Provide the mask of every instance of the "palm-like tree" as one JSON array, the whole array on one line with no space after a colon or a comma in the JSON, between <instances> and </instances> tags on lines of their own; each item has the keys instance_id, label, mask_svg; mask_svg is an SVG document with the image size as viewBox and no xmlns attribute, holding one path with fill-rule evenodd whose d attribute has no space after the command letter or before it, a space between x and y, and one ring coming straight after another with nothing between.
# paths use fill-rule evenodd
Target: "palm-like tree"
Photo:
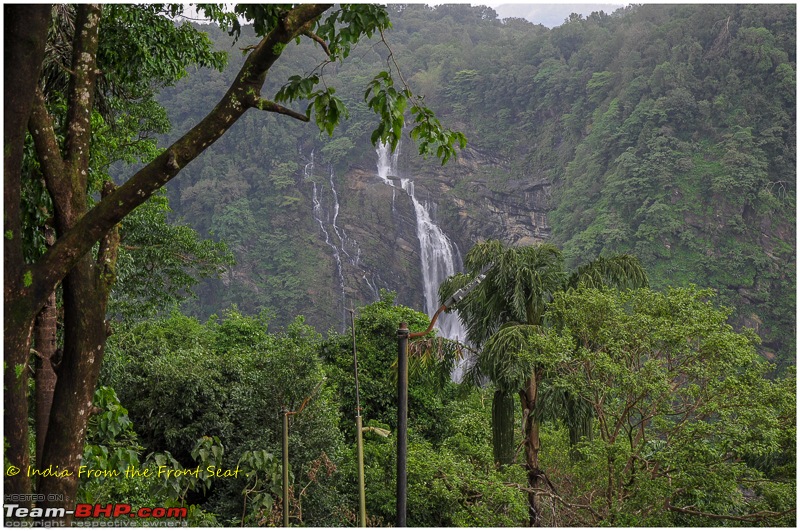
<instances>
[{"instance_id":1,"label":"palm-like tree","mask_svg":"<svg viewBox=\"0 0 800 531\"><path fill-rule=\"evenodd\" d=\"M528 473L530 524L536 527L542 522L535 491L544 479L539 464L539 424L545 416L557 416L565 419L570 429L570 441L574 444L591 430L589 411L570 396L556 392L547 392L544 397L542 384L559 353L565 353L569 346L561 344L545 323L545 310L556 292L575 288L581 284L590 286L639 287L647 285L647 278L637 259L628 255L600 258L580 267L570 275L565 269L560 249L551 244L545 243L532 246L508 247L494 239L474 245L467 255L465 265L467 272L450 277L440 286L440 298L444 300L490 264L494 264L483 282L468 296L455 306L467 330L467 338L479 351L476 363L467 371L466 378L477 385L488 376L496 386L492 412L494 460L501 464L512 463L514 456L514 394L518 394L523 417L523 442Z\"/></svg>"}]
</instances>

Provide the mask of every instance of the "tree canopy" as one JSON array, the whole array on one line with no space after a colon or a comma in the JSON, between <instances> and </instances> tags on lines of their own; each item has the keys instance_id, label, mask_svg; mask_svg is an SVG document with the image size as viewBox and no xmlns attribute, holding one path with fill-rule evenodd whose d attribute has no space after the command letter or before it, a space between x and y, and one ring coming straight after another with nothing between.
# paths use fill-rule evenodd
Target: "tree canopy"
<instances>
[{"instance_id":1,"label":"tree canopy","mask_svg":"<svg viewBox=\"0 0 800 531\"><path fill-rule=\"evenodd\" d=\"M222 98L193 127L166 149L156 150L151 135L167 130L163 111L153 100L154 92L184 76L189 65L222 67L225 55L213 50L207 37L189 24L175 24L164 16L181 14L182 5L108 6L86 4L75 6L10 6L6 8L6 72L4 108L6 112L4 175L5 384L12 407L5 408L10 460L22 469L28 468L27 370L34 320L58 288L63 292L64 328L61 367L48 401L59 404L40 425L39 438L47 437L36 460L71 470L78 467L91 404L109 329L105 321L109 297L117 275L120 241L118 224L178 174L180 170L223 135L250 108L306 121L312 119L330 134L346 111L332 86L316 87L325 80L321 73L291 77L272 99L261 95L267 74L290 43L306 37L323 48L326 58L319 67L347 58L352 44L390 27L386 9L375 5L288 5L220 7L206 4L199 9L236 35L240 34L239 15L252 22L260 40L248 53L244 64ZM388 71L372 83L368 103L379 115L374 141L398 142L407 101L416 120L412 130L423 152L433 151L445 162L465 140L462 134L443 128L431 111L405 87L397 92ZM62 496L61 505L72 506L77 488L76 478L46 476L35 487ZM114 161L139 159L144 165L118 187L108 176L107 169ZM32 491L28 475L5 477L6 488L16 493ZM46 249L34 235L44 223L54 229ZM295 112L279 102L310 101L305 113ZM204 251L184 237L196 259ZM26 219L27 238L23 238L23 210L34 214ZM171 257L164 255L158 259L163 266ZM42 182L28 185L31 175ZM218 253L211 263L226 260Z\"/></svg>"},{"instance_id":2,"label":"tree canopy","mask_svg":"<svg viewBox=\"0 0 800 531\"><path fill-rule=\"evenodd\" d=\"M469 133L470 148L459 163L442 168L401 147L398 167L405 176L413 175L417 193L437 203L437 222L463 253L484 238L531 244L526 238L547 239L561 248L569 270L600 255L635 254L647 269L653 287L695 284L718 289L722 303L733 308L732 323L758 329L763 354L786 366L794 363L796 123L794 97L796 15L790 7L777 5L645 5L572 18L552 30L520 19L499 21L491 9L467 6L389 5L393 27L386 37L406 79L443 121ZM387 65L388 53L376 34L334 69L325 68L350 112L333 139L299 123L282 126L276 136L272 116L246 115L196 165L190 165L168 191L177 215L195 220L198 231L234 232L227 222L234 217L253 219L237 255L236 277L228 285L205 283L201 288L206 304L185 307L202 318L232 302L247 310L294 308L321 329L340 324L340 312L330 311L338 296L330 249L326 247L311 215L313 180L326 213L330 207L329 171L339 193L339 219L362 250L358 267L344 264L349 293L364 304L378 298L362 277L396 292L403 304L413 304L414 270L390 251L390 242L371 233L375 226L402 233L402 222L393 219L388 200L367 186L376 157L370 143L372 113L363 103L364 88ZM204 68L161 96L179 130L191 127L198 101L213 105L212 97L194 88L203 85L222 93L244 58L234 49L227 74ZM267 83L274 94L297 71L311 72L320 61L303 50L314 48L311 41L287 49ZM256 43L256 34L245 26L238 47ZM209 37L227 47L227 33L211 27ZM310 295L305 287L317 277L327 280ZM302 175L313 151L315 170L309 178ZM763 71L753 67L751 58L764 56ZM276 149L269 152L258 148L262 139ZM381 274L388 263L393 274ZM285 185L293 176L296 189Z\"/></svg>"},{"instance_id":3,"label":"tree canopy","mask_svg":"<svg viewBox=\"0 0 800 531\"><path fill-rule=\"evenodd\" d=\"M454 354L470 350L437 337L413 345L409 402L409 524L417 526L641 526L796 525L796 392L794 375L764 359L791 365L794 356L795 14L788 6L630 6L610 14L574 15L552 30L520 20L499 20L490 7L399 5L202 5L197 9L215 25L182 22L183 5L5 5L4 178L4 360L5 492L21 495L19 518L29 506L71 508L78 502L186 509L189 525L268 525L281 523L286 500L293 525L342 526L356 524L353 342L360 357L369 525L394 522L396 327L401 320L422 331L429 318L404 305L415 285L416 251L404 238L414 212L372 173L377 142L399 148L404 130L420 149L400 149L400 178L414 173L418 194L460 250L470 248L464 271L442 286L443 298L494 263L483 284L458 306L477 354L468 386L450 380ZM290 409L290 495L281 501L280 421ZM319 333L342 317L350 301L356 313L354 337L346 328ZM36 473L48 468L73 471L81 465L107 473L101 478ZM126 470L199 470L183 477L128 476ZM471 147L447 167L466 138L442 123L470 132ZM241 471L220 479L208 470Z\"/></svg>"}]
</instances>

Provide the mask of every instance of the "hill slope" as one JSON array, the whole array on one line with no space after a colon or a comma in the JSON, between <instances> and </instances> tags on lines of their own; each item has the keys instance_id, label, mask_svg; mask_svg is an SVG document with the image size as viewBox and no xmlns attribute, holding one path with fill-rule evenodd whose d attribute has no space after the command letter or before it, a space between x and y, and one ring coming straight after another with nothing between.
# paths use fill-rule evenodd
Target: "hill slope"
<instances>
[{"instance_id":1,"label":"hill slope","mask_svg":"<svg viewBox=\"0 0 800 531\"><path fill-rule=\"evenodd\" d=\"M641 257L657 287L692 283L717 289L725 303L735 308L735 324L754 327L763 339L763 353L784 363L794 363L796 138L795 88L795 8L781 5L648 5L574 18L553 30L515 18L502 23L489 7L391 5L394 28L386 37L406 79L445 123L466 133L471 144L455 163L444 167L416 156L410 142L402 144L395 177L412 178L417 196L462 254L477 240L490 237L523 244L550 238L564 249L571 266L603 253L632 252ZM253 112L247 115L207 153L189 166L169 191L176 212L204 233L228 240L239 261L222 282L206 284L190 309L205 316L233 302L246 312L273 311L281 324L302 313L318 328L341 327L346 307L376 300L379 288L396 289L400 303L424 309L414 202L378 177L378 154L368 141L374 122L362 101L365 84L386 65L388 50L381 43L359 45L344 64L326 68L327 80L350 106L350 118L330 140L308 125ZM242 60L235 48L226 73L199 72L161 96L179 134L197 120L221 94ZM303 42L268 81L274 92L289 75L313 69L323 58L320 49ZM221 49L231 49L229 36L208 28ZM246 35L235 47L251 43Z\"/></svg>"}]
</instances>

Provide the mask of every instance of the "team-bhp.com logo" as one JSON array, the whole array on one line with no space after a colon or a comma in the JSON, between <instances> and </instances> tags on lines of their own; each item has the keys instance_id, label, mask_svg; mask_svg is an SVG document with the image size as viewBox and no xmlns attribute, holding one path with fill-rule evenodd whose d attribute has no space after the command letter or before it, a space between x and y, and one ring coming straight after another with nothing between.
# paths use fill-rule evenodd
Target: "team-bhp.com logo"
<instances>
[{"instance_id":1,"label":"team-bhp.com logo","mask_svg":"<svg viewBox=\"0 0 800 531\"><path fill-rule=\"evenodd\" d=\"M87 518L113 518L168 519L186 519L188 512L186 507L142 507L135 510L130 504L77 504L74 511L61 508L29 508L7 503L4 508L5 518L36 518L53 519L64 518L69 514L76 519Z\"/></svg>"},{"instance_id":2,"label":"team-bhp.com logo","mask_svg":"<svg viewBox=\"0 0 800 531\"><path fill-rule=\"evenodd\" d=\"M74 514L74 518L90 518L110 517L117 518L125 516L132 518L187 518L187 508L183 507L174 507L170 508L158 507L143 507L133 511L130 504L109 504L105 505L97 504L77 504Z\"/></svg>"}]
</instances>

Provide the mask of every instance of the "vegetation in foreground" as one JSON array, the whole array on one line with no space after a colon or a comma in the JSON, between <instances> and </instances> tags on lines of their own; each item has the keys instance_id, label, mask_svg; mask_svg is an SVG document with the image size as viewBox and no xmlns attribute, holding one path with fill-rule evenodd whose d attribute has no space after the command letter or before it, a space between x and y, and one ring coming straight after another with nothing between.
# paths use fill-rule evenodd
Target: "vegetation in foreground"
<instances>
[{"instance_id":1,"label":"vegetation in foreground","mask_svg":"<svg viewBox=\"0 0 800 531\"><path fill-rule=\"evenodd\" d=\"M320 335L298 318L271 332L267 313L250 318L234 309L203 322L177 312L164 316L200 278L220 274L232 259L224 245L201 240L193 230L165 224L166 200L157 196L138 211L151 189L122 206L132 190L116 191L108 170L115 160L164 163L170 179L186 160L156 148L152 136L168 129L164 111L154 102L156 88L175 83L191 64L222 68L223 58L195 28L167 24L156 8L112 7L101 20L94 6L32 9L28 28L9 18L19 70L11 69L30 90L9 91L8 109L32 108L29 121L16 116L6 159L6 378L7 458L79 464L103 473L65 481L52 477L5 478L16 488L60 491L71 501L189 507L192 524L259 525L280 522L279 421L282 410L304 410L292 418L291 518L299 525L345 525L355 522L353 395L349 335ZM772 368L757 356L754 335L734 332L712 292L693 288L615 291L599 284L550 282L563 274L560 263L544 260L540 265L511 264L505 271L520 300L515 311L494 308L478 343L477 368L494 382L460 386L449 381L450 358L421 360L411 384L410 509L411 525L795 525L795 378L766 378ZM576 155L554 178L561 185L557 234L572 260L625 249L635 223L636 250L659 271L661 288L674 272L657 259L680 240L672 259L688 255L728 302L733 299L729 272L744 272L744 299L755 298L777 324L790 322L791 297L772 298L792 281L783 268L794 255L790 244L753 245L751 220L782 216L793 203L792 117L782 110L793 92L792 45L778 11L742 7L733 11L735 35L708 10L704 34L665 61L657 46L615 74L613 56L590 58L585 50L630 23L638 32L667 31L655 44L674 38L669 20L692 11L633 10L632 17L575 19L550 33L511 23L534 38L522 47L542 45L531 66L537 91L513 91L537 102L516 107L527 119L494 112L492 122L532 128L541 109L568 111L555 123L542 122L546 138L568 138L555 152ZM368 509L371 525L390 525L394 518L394 330L402 319L419 331L428 319L384 297L359 310L357 345L362 357L362 396L367 423ZM658 187L676 177L693 210L692 194L706 182L722 201L729 223L707 239L681 227ZM453 81L445 92L480 109L487 78L482 70L446 72L413 72L432 87L440 74ZM501 453L493 394L522 389L521 420ZM328 132L339 119L341 102L329 91L313 92L295 86L291 95L312 97L319 126ZM125 37L130 26L161 35L157 61L131 51L137 43ZM730 103L752 99L717 89L714 79L727 72L729 89L776 95L757 110ZM103 235L86 229L99 212L121 206L124 223ZM367 24L352 18L357 37L385 24L384 12L367 7L335 12L367 15ZM691 132L700 123L714 126L702 133L719 142L690 149ZM326 143L326 156L343 161L355 143ZM285 190L293 166L277 164L271 181ZM634 213L626 222L585 207L597 198L614 214ZM370 99L395 137L397 114ZM684 223L707 230L714 210L697 219L682 213ZM33 324L36 374L29 379L26 358L31 337ZM373 79L372 92L397 95L386 77ZM295 197L268 198L269 211L297 203ZM625 77L655 59L658 64L649 77ZM452 345L430 342L422 352L452 354ZM256 13L265 33L278 20L268 11ZM234 235L239 218L233 209L220 218ZM705 71L696 47L721 60ZM99 389L95 389L106 338L112 332ZM198 471L191 475L135 473L161 469ZM610 149L603 160L585 156L601 144ZM777 328L764 334L778 346L787 340ZM492 80L496 90L515 89L515 81ZM331 24L317 27L333 40L340 36ZM111 329L105 319L110 313L124 319ZM60 406L29 414L30 404ZM577 94L577 100L558 100L554 94ZM502 137L483 130L488 145ZM546 282L531 281L530 273L545 275ZM87 32L69 30L70 18ZM527 154L520 164L539 168ZM82 119L92 130L72 127ZM58 366L58 393L51 387ZM286 268L294 261L279 252ZM717 255L698 257L712 247Z\"/></svg>"},{"instance_id":2,"label":"vegetation in foreground","mask_svg":"<svg viewBox=\"0 0 800 531\"><path fill-rule=\"evenodd\" d=\"M692 288L658 292L646 289L623 291L583 286L553 294L543 318L550 326L506 351L504 372L522 378L536 370L547 374L538 391L545 408L526 412L514 431L516 451L509 465L496 464L492 446L492 385L478 386L449 382L449 365L434 356L411 372L408 524L415 526L528 526L530 497L535 496L542 526L636 526L793 525L795 518L795 378L767 379L768 365L756 354L753 334L734 332L726 322L728 311L716 307L711 291ZM84 463L101 468L153 468L165 460L179 468L216 466L245 472L239 478L143 480L133 488L127 479L85 481L80 500L186 504L193 507L190 523L280 525L282 514L280 479L281 411L296 410L310 396L303 412L291 418L291 522L309 526L355 525L357 514L354 384L351 335L331 333L325 339L298 319L284 331L269 332L269 321L232 310L203 323L179 314L137 324L113 337L102 382L117 391L125 427L112 437L101 430L92 432ZM356 329L361 403L367 428L365 448L367 511L370 525L392 525L395 519L396 329L401 320L417 331L427 327L427 316L395 304L386 292L381 301L357 310ZM537 423L541 482L531 487L523 447L531 443L524 426ZM565 394L591 415L590 431L577 440L570 436L569 411L562 410Z\"/></svg>"}]
</instances>

